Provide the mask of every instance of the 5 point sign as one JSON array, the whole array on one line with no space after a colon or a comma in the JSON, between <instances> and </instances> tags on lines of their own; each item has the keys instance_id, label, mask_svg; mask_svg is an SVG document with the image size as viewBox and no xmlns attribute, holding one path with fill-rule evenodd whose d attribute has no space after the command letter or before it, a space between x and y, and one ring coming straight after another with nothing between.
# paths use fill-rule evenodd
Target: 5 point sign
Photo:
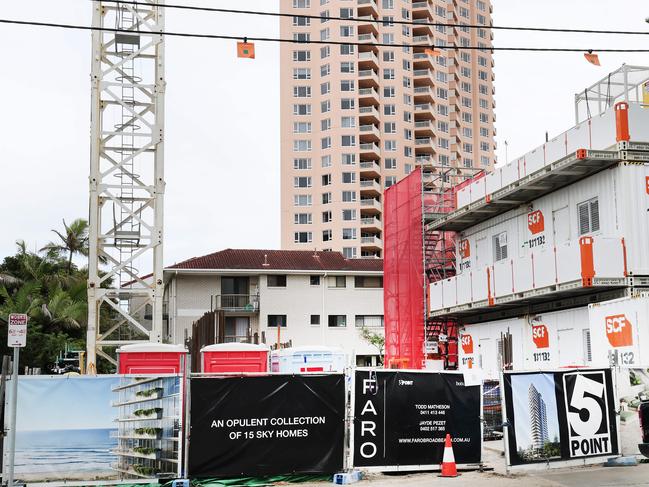
<instances>
[{"instance_id":1,"label":"5 point sign","mask_svg":"<svg viewBox=\"0 0 649 487\"><path fill-rule=\"evenodd\" d=\"M21 348L26 346L28 316L25 314L10 314L8 321L8 347Z\"/></svg>"}]
</instances>

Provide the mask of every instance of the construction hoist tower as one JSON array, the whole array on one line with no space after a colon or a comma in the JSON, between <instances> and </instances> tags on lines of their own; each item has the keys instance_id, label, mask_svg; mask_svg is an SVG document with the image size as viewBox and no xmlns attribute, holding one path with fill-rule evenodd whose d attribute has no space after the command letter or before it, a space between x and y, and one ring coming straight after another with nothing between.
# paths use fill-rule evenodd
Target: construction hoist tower
<instances>
[{"instance_id":1,"label":"construction hoist tower","mask_svg":"<svg viewBox=\"0 0 649 487\"><path fill-rule=\"evenodd\" d=\"M87 373L95 373L98 354L116 365L113 350L121 345L141 341L160 342L162 337L163 303L163 242L164 152L164 9L158 6L161 0L141 0L142 4L134 5L117 2L93 1L92 62L92 80L89 242ZM139 276L151 273L146 279Z\"/></svg>"}]
</instances>

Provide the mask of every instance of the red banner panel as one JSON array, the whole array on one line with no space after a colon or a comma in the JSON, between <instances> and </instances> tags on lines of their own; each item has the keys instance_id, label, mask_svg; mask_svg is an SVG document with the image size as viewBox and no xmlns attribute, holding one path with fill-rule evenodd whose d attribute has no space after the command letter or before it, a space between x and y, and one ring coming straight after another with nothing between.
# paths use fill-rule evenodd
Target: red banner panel
<instances>
[{"instance_id":1,"label":"red banner panel","mask_svg":"<svg viewBox=\"0 0 649 487\"><path fill-rule=\"evenodd\" d=\"M422 205L421 169L419 169L385 191L384 212L384 296L385 350L385 367L396 368L422 369L424 360L424 291Z\"/></svg>"}]
</instances>

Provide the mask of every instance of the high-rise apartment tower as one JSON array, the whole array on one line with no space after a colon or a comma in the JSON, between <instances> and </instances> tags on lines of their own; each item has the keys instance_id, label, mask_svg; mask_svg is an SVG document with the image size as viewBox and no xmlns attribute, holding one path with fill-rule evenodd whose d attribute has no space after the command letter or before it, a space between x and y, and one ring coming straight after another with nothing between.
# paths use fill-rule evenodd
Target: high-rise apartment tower
<instances>
[{"instance_id":1,"label":"high-rise apartment tower","mask_svg":"<svg viewBox=\"0 0 649 487\"><path fill-rule=\"evenodd\" d=\"M491 46L491 6L488 0L421 1L389 0L280 0L281 12L293 15L281 18L281 37L296 40L281 45L281 183L282 247L286 249L328 249L342 251L346 257L382 257L383 209L383 191L421 164L450 186L476 173L476 168L491 168L494 163L494 98ZM326 17L340 17L347 20L327 20Z\"/></svg>"},{"instance_id":2,"label":"high-rise apartment tower","mask_svg":"<svg viewBox=\"0 0 649 487\"><path fill-rule=\"evenodd\" d=\"M528 391L528 402L530 418L531 438L532 442L531 447L537 449L542 449L549 440L549 437L547 421L547 411L546 404L542 396L538 391L533 384L530 384Z\"/></svg>"}]
</instances>

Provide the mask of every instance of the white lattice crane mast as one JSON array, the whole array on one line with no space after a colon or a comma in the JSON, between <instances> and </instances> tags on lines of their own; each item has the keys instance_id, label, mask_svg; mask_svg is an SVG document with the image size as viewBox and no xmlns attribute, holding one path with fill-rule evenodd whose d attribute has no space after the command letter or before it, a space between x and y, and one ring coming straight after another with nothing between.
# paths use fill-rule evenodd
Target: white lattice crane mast
<instances>
[{"instance_id":1,"label":"white lattice crane mast","mask_svg":"<svg viewBox=\"0 0 649 487\"><path fill-rule=\"evenodd\" d=\"M163 277L164 117L164 38L164 9L152 4L161 4L161 0L142 0L153 5L129 5L116 2L94 1L92 44L92 80L89 243L87 362L88 373L96 373L97 354L116 364L112 351L118 346L139 341L161 342L163 315ZM152 275L145 279L139 277L149 271Z\"/></svg>"}]
</instances>

